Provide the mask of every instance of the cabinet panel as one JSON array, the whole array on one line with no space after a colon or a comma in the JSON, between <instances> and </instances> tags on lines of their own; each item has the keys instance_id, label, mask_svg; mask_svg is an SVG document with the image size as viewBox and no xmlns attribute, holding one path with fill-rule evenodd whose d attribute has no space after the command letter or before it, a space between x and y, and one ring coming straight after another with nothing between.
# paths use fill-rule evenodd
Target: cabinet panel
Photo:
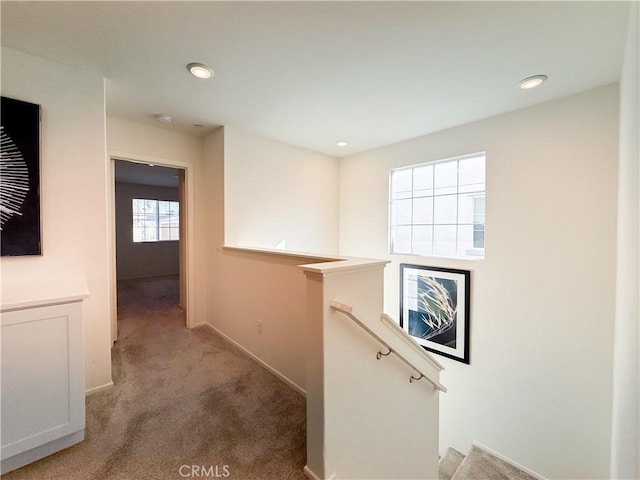
<instances>
[{"instance_id":1,"label":"cabinet panel","mask_svg":"<svg viewBox=\"0 0 640 480\"><path fill-rule=\"evenodd\" d=\"M9 311L1 314L2 453L3 460L84 429L85 419L83 354L82 311L81 301L65 304Z\"/></svg>"}]
</instances>

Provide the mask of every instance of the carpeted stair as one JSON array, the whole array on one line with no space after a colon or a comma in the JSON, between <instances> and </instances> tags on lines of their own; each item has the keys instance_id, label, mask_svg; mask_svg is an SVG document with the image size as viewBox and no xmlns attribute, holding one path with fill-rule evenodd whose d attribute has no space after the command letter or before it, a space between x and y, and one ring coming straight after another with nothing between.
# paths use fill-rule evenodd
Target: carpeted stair
<instances>
[{"instance_id":1,"label":"carpeted stair","mask_svg":"<svg viewBox=\"0 0 640 480\"><path fill-rule=\"evenodd\" d=\"M448 448L445 454L439 461L439 480L545 480L541 476L512 463L479 444L474 443L466 456L452 448Z\"/></svg>"}]
</instances>

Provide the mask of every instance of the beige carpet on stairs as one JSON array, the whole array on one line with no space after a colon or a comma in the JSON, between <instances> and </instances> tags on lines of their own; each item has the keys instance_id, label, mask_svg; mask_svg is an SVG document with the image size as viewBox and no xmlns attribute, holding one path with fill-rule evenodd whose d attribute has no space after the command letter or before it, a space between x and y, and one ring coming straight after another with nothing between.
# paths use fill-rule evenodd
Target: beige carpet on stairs
<instances>
[{"instance_id":1,"label":"beige carpet on stairs","mask_svg":"<svg viewBox=\"0 0 640 480\"><path fill-rule=\"evenodd\" d=\"M465 457L463 454L451 447L449 447L439 462L439 480L451 480L460 465L463 461Z\"/></svg>"},{"instance_id":2,"label":"beige carpet on stairs","mask_svg":"<svg viewBox=\"0 0 640 480\"><path fill-rule=\"evenodd\" d=\"M516 466L509 463L476 445L472 445L469 451L462 461L450 480L538 480L538 478L531 475Z\"/></svg>"},{"instance_id":3,"label":"beige carpet on stairs","mask_svg":"<svg viewBox=\"0 0 640 480\"><path fill-rule=\"evenodd\" d=\"M82 443L3 476L3 480L144 480L185 479L185 473L217 473L219 478L243 480L268 480L305 479L306 430L305 399L258 364L230 345L206 327L193 330L185 329L183 312L177 305L177 277L164 277L151 281L128 281L119 283L119 339L112 351L114 387L87 398L87 419L86 440Z\"/></svg>"}]
</instances>

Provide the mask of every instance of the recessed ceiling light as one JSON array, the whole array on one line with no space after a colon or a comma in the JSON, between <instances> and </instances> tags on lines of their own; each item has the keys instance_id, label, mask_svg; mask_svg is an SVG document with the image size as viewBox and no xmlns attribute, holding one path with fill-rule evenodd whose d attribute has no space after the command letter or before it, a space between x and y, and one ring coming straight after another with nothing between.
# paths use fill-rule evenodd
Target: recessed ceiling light
<instances>
[{"instance_id":1,"label":"recessed ceiling light","mask_svg":"<svg viewBox=\"0 0 640 480\"><path fill-rule=\"evenodd\" d=\"M170 115L164 114L159 114L154 117L159 121L163 123L170 123L172 122L172 118Z\"/></svg>"},{"instance_id":2,"label":"recessed ceiling light","mask_svg":"<svg viewBox=\"0 0 640 480\"><path fill-rule=\"evenodd\" d=\"M520 89L529 89L534 88L540 85L547 80L547 75L536 75L523 79L519 84Z\"/></svg>"},{"instance_id":3,"label":"recessed ceiling light","mask_svg":"<svg viewBox=\"0 0 640 480\"><path fill-rule=\"evenodd\" d=\"M350 143L347 141L343 140L335 142L337 143L335 144L340 147L344 147L348 145Z\"/></svg>"},{"instance_id":4,"label":"recessed ceiling light","mask_svg":"<svg viewBox=\"0 0 640 480\"><path fill-rule=\"evenodd\" d=\"M213 70L209 67L201 63L189 63L187 66L188 71L194 76L201 79L206 79L211 78L214 74Z\"/></svg>"}]
</instances>

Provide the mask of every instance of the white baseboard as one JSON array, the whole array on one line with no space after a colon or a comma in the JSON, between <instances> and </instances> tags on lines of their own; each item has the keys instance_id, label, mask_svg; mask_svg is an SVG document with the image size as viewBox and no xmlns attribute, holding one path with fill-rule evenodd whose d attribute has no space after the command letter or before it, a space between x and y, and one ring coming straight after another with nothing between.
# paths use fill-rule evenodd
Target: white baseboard
<instances>
[{"instance_id":1,"label":"white baseboard","mask_svg":"<svg viewBox=\"0 0 640 480\"><path fill-rule=\"evenodd\" d=\"M108 383L100 386L95 387L85 390L85 397L90 396L108 389L113 387L114 385L112 380Z\"/></svg>"},{"instance_id":2,"label":"white baseboard","mask_svg":"<svg viewBox=\"0 0 640 480\"><path fill-rule=\"evenodd\" d=\"M314 473L308 466L309 465L305 465L304 468L304 474L311 480L325 480L325 479L323 479ZM333 480L336 478L336 474L334 472L333 474L326 479L326 480Z\"/></svg>"},{"instance_id":3,"label":"white baseboard","mask_svg":"<svg viewBox=\"0 0 640 480\"><path fill-rule=\"evenodd\" d=\"M306 477L310 479L311 480L322 480L307 466L309 465L305 465L303 470Z\"/></svg>"},{"instance_id":4,"label":"white baseboard","mask_svg":"<svg viewBox=\"0 0 640 480\"><path fill-rule=\"evenodd\" d=\"M277 377L290 386L290 387L306 397L306 390L303 389L286 376L271 366L241 345L210 324L205 322L202 322L195 325L193 328L205 327L205 326L211 329L229 343L240 350L255 361L264 367Z\"/></svg>"},{"instance_id":5,"label":"white baseboard","mask_svg":"<svg viewBox=\"0 0 640 480\"><path fill-rule=\"evenodd\" d=\"M193 329L203 327L211 327L211 325L209 323L205 322L200 322L188 328Z\"/></svg>"}]
</instances>

